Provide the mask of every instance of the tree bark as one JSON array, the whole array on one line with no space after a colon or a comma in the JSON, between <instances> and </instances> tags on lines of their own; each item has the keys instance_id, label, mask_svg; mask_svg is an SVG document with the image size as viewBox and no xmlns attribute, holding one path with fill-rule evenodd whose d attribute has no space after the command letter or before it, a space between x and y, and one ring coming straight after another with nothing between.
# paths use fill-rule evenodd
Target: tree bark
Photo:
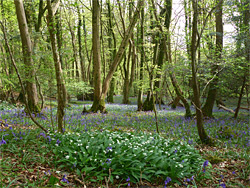
<instances>
[{"instance_id":1,"label":"tree bark","mask_svg":"<svg viewBox=\"0 0 250 188\"><path fill-rule=\"evenodd\" d=\"M26 78L27 78L26 83L26 90L28 98L28 104L31 112L37 113L41 112L38 104L38 99L37 90L35 82L35 71L33 68L32 49L32 45L29 32L26 18L22 0L14 0L19 28L22 42L23 59L27 71Z\"/></svg>"},{"instance_id":2,"label":"tree bark","mask_svg":"<svg viewBox=\"0 0 250 188\"><path fill-rule=\"evenodd\" d=\"M52 49L54 62L55 70L56 74L57 86L57 100L58 104L57 109L57 113L58 131L62 133L63 133L63 125L64 109L66 106L67 99L66 88L64 83L62 70L61 68L61 64L58 52L56 41L56 37L54 25L54 14L52 14L56 12L56 10L52 8L51 1L49 0L47 0L48 11L47 22L48 28L50 35Z\"/></svg>"},{"instance_id":3,"label":"tree bark","mask_svg":"<svg viewBox=\"0 0 250 188\"><path fill-rule=\"evenodd\" d=\"M90 111L95 112L97 112L99 109L101 112L105 111L105 107L103 108L101 107L99 103L104 103L105 105L105 102L103 98L102 100L101 97L102 88L101 79L101 58L100 39L99 33L100 27L100 7L99 0L92 0L92 4L93 8L92 13L92 35L93 55L93 69L94 89L94 99L93 104L90 110Z\"/></svg>"}]
</instances>

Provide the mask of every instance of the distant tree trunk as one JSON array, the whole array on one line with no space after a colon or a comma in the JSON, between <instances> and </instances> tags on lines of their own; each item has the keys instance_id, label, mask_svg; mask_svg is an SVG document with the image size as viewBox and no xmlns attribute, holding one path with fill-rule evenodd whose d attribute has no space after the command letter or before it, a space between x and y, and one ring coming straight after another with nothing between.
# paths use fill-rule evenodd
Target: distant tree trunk
<instances>
[{"instance_id":1,"label":"distant tree trunk","mask_svg":"<svg viewBox=\"0 0 250 188\"><path fill-rule=\"evenodd\" d=\"M61 12L58 11L56 14L55 18L56 26L56 35L58 50L59 55L62 68L63 70L64 68L62 53L62 44L63 40L62 35L62 27L60 18L61 16Z\"/></svg>"},{"instance_id":2,"label":"distant tree trunk","mask_svg":"<svg viewBox=\"0 0 250 188\"><path fill-rule=\"evenodd\" d=\"M72 63L72 78L74 78L74 75L78 81L80 77L79 72L78 63L79 65L78 60L77 50L76 43L75 32L71 25L70 21L69 19L68 23L70 31L71 36L71 40L73 49L73 53L74 61Z\"/></svg>"},{"instance_id":3,"label":"distant tree trunk","mask_svg":"<svg viewBox=\"0 0 250 188\"><path fill-rule=\"evenodd\" d=\"M85 65L83 56L82 51L82 41L81 37L82 37L81 33L82 27L81 29L82 25L82 21L79 5L77 5L78 17L78 23L77 34L78 38L79 52L80 63L81 73L81 80L84 81L85 81L86 77Z\"/></svg>"},{"instance_id":4,"label":"distant tree trunk","mask_svg":"<svg viewBox=\"0 0 250 188\"><path fill-rule=\"evenodd\" d=\"M54 6L52 9L51 1L49 0L47 0L48 11L47 22L48 28L50 35L52 49L54 62L56 75L57 85L57 103L58 101L57 113L58 131L62 133L63 133L63 126L64 108L66 107L67 99L66 88L64 83L62 70L61 68L61 64L60 60L56 43L56 37L54 23L54 13L56 12L56 8Z\"/></svg>"},{"instance_id":5,"label":"distant tree trunk","mask_svg":"<svg viewBox=\"0 0 250 188\"><path fill-rule=\"evenodd\" d=\"M133 89L133 83L135 75L135 69L137 56L136 51L135 45L133 41L134 36L132 36L131 41L133 50L132 51L132 58L131 71L130 75L129 90L131 94L131 89Z\"/></svg>"},{"instance_id":6,"label":"distant tree trunk","mask_svg":"<svg viewBox=\"0 0 250 188\"><path fill-rule=\"evenodd\" d=\"M141 13L141 17L140 22L141 20L140 32L141 36L140 37L140 47L141 45L140 52L141 57L140 62L140 67L139 72L140 70L139 77L140 81L142 82L143 78L143 68L145 59L144 42L144 10L146 9L142 8ZM140 87L138 93L137 104L138 108L137 106L137 111L139 111L143 110L143 94L142 83L141 83L139 87Z\"/></svg>"},{"instance_id":7,"label":"distant tree trunk","mask_svg":"<svg viewBox=\"0 0 250 188\"><path fill-rule=\"evenodd\" d=\"M223 25L222 16L223 0L217 0L216 3L217 1L216 18L216 42L215 57L216 57L214 66L213 64L212 67L212 74L216 74L216 73L218 70L218 65L221 60L222 53L223 47ZM213 114L213 107L216 99L217 87L218 79L217 75L210 84L209 87L208 95L205 103L202 109L203 115L211 118L212 116L213 118L212 112Z\"/></svg>"},{"instance_id":8,"label":"distant tree trunk","mask_svg":"<svg viewBox=\"0 0 250 188\"><path fill-rule=\"evenodd\" d=\"M109 37L108 41L109 53L109 64L111 65L116 54L116 39L115 35L113 31L113 18L111 10L110 0L107 1L108 15L108 33ZM111 81L109 92L107 97L107 101L111 103L114 103L114 97L113 99L115 87L115 80L114 75ZM113 40L113 45L112 43ZM114 74L116 74L115 72Z\"/></svg>"},{"instance_id":9,"label":"distant tree trunk","mask_svg":"<svg viewBox=\"0 0 250 188\"><path fill-rule=\"evenodd\" d=\"M123 87L123 98L122 103L125 104L129 104L129 78L130 72L130 68L129 64L130 66L131 52L132 54L131 49L131 45L129 45L128 58L127 58L124 59L124 63L123 68L124 66L124 71L125 77ZM126 57L126 53L125 56Z\"/></svg>"},{"instance_id":10,"label":"distant tree trunk","mask_svg":"<svg viewBox=\"0 0 250 188\"><path fill-rule=\"evenodd\" d=\"M14 0L18 22L21 37L22 43L22 47L24 63L27 71L26 78L27 78L26 85L26 90L28 98L28 105L31 112L38 113L40 112L40 108L38 104L38 99L37 90L35 82L35 71L33 68L32 50L32 46L26 18L22 0Z\"/></svg>"},{"instance_id":11,"label":"distant tree trunk","mask_svg":"<svg viewBox=\"0 0 250 188\"><path fill-rule=\"evenodd\" d=\"M191 51L191 59L192 75L193 85L194 99L194 103L196 111L196 120L198 132L200 139L202 142L203 143L210 144L211 140L208 136L204 128L203 123L203 116L201 108L200 97L197 78L196 71L197 73L196 65L196 61L197 43L197 35L198 27L197 23L198 15L198 9L197 11L198 4L197 0L192 0L193 10L193 15L192 32Z\"/></svg>"}]
</instances>

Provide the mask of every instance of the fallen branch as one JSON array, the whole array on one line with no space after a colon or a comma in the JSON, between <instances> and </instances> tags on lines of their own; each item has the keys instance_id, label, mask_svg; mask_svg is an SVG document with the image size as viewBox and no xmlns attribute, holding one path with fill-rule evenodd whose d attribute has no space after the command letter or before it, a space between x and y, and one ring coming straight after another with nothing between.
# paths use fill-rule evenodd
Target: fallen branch
<instances>
[{"instance_id":1,"label":"fallen branch","mask_svg":"<svg viewBox=\"0 0 250 188\"><path fill-rule=\"evenodd\" d=\"M219 104L218 107L218 109L222 109L231 113L235 113L235 111L226 107Z\"/></svg>"},{"instance_id":2,"label":"fallen branch","mask_svg":"<svg viewBox=\"0 0 250 188\"><path fill-rule=\"evenodd\" d=\"M250 111L250 108L244 107L240 107L240 109Z\"/></svg>"}]
</instances>

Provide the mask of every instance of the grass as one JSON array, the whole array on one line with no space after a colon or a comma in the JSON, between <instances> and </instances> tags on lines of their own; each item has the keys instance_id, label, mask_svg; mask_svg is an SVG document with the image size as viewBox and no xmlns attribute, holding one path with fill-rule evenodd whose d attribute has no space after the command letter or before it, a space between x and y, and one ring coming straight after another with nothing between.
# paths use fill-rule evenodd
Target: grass
<instances>
[{"instance_id":1,"label":"grass","mask_svg":"<svg viewBox=\"0 0 250 188\"><path fill-rule=\"evenodd\" d=\"M37 119L41 124L50 129L50 133L46 135L36 128L22 110L10 106L1 108L0 117L2 121L7 122L7 126L1 128L0 135L2 140L0 161L1 165L0 177L1 187L12 187L16 186L27 187L46 187L53 186L57 187L64 186L72 187L95 186L119 186L123 187L140 185L178 187L224 187L245 187L250 186L250 151L250 140L249 113L241 111L237 120L231 118L231 114L218 110L214 110L215 119L205 120L205 128L210 136L218 140L216 148L200 145L194 119L184 119L184 108L179 108L172 110L166 105L164 110L158 110L158 116L160 136L155 133L155 118L153 112L136 112L137 106L133 105L107 104L108 114L95 114L81 115L83 103L76 104L72 104L66 109L65 124L65 134L61 135L55 132L56 128L56 108L44 109ZM88 109L91 104L84 104ZM208 164L204 166L206 159ZM118 96L115 100L119 101Z\"/></svg>"}]
</instances>

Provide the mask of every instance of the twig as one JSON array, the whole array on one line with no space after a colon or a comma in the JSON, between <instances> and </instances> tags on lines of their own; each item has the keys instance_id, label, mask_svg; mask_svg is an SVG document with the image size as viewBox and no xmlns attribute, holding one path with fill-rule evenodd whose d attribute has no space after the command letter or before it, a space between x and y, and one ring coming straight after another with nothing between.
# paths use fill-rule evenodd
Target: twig
<instances>
[{"instance_id":1,"label":"twig","mask_svg":"<svg viewBox=\"0 0 250 188\"><path fill-rule=\"evenodd\" d=\"M213 77L209 80L202 91L201 95L199 96L202 97L203 96L205 91L207 87L216 77L224 68L223 66L223 68L219 70L219 71L215 73Z\"/></svg>"}]
</instances>

